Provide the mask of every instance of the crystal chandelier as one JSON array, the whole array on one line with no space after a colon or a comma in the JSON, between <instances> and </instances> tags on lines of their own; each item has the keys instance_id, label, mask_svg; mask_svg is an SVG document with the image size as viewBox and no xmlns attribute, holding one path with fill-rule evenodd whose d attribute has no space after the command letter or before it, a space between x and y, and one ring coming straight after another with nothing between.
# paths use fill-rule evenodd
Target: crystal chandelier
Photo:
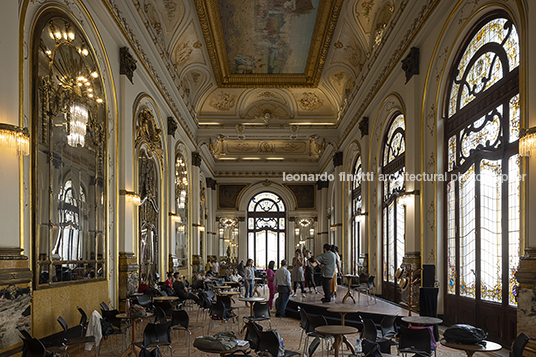
<instances>
[{"instance_id":1,"label":"crystal chandelier","mask_svg":"<svg viewBox=\"0 0 536 357\"><path fill-rule=\"evenodd\" d=\"M16 150L18 155L29 155L29 132L27 128L23 128L18 126L4 123L0 123L0 146Z\"/></svg>"},{"instance_id":2,"label":"crystal chandelier","mask_svg":"<svg viewBox=\"0 0 536 357\"><path fill-rule=\"evenodd\" d=\"M522 156L528 157L536 153L536 128L530 128L522 131L522 136L519 141L519 155Z\"/></svg>"},{"instance_id":3,"label":"crystal chandelier","mask_svg":"<svg viewBox=\"0 0 536 357\"><path fill-rule=\"evenodd\" d=\"M79 145L84 147L85 141L86 127L88 120L89 115L87 107L83 103L77 102L73 102L70 108L70 131L68 137L67 136L69 146L76 147Z\"/></svg>"}]
</instances>

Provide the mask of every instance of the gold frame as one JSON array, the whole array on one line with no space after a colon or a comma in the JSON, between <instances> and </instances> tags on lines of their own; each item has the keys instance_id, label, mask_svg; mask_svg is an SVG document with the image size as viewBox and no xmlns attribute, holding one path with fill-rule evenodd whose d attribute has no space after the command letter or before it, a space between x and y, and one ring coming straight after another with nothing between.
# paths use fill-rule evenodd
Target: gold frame
<instances>
[{"instance_id":1,"label":"gold frame","mask_svg":"<svg viewBox=\"0 0 536 357\"><path fill-rule=\"evenodd\" d=\"M270 87L275 88L288 87L317 87L323 70L342 6L344 0L325 0L320 2L305 71L303 74L231 74L228 60L226 47L217 0L195 0L195 4L208 53L218 87L222 88L245 87Z\"/></svg>"}]
</instances>

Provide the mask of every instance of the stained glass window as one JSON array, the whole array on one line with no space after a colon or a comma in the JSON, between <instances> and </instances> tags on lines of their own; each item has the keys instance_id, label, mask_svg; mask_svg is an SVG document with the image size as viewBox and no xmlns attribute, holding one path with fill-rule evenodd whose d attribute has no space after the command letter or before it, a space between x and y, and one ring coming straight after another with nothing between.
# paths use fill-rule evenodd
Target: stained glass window
<instances>
[{"instance_id":1,"label":"stained glass window","mask_svg":"<svg viewBox=\"0 0 536 357\"><path fill-rule=\"evenodd\" d=\"M519 40L515 26L504 12L494 12L483 18L477 25L465 44L451 71L446 107L447 117L445 135L447 150L447 171L450 179L446 187L446 224L447 298L455 299L459 296L476 300L476 313L479 314L481 303L492 302L506 305L515 305L516 283L514 274L518 267L520 243L520 168L518 152L518 144L520 123L519 82Z\"/></svg>"},{"instance_id":2,"label":"stained glass window","mask_svg":"<svg viewBox=\"0 0 536 357\"><path fill-rule=\"evenodd\" d=\"M351 182L351 200L352 204L350 209L351 211L351 229L350 252L350 259L353 274L361 273L363 268L363 259L360 259L360 254L364 253L361 228L362 228L362 217L360 216L362 207L362 162L361 155L358 155L354 165L353 174L353 179Z\"/></svg>"},{"instance_id":3,"label":"stained glass window","mask_svg":"<svg viewBox=\"0 0 536 357\"><path fill-rule=\"evenodd\" d=\"M280 197L273 193L269 192L263 192L254 196L248 204L248 258L254 259L254 265L258 268L265 269L271 260L275 262L277 267L285 255L285 225L286 217L285 206Z\"/></svg>"},{"instance_id":4,"label":"stained glass window","mask_svg":"<svg viewBox=\"0 0 536 357\"><path fill-rule=\"evenodd\" d=\"M405 253L405 208L397 202L398 194L405 191L405 182L404 178L405 166L405 128L404 115L398 114L393 118L387 133L383 150L383 168L382 166L383 189L383 281L388 282L395 283L394 274L397 268L402 264L402 260Z\"/></svg>"}]
</instances>

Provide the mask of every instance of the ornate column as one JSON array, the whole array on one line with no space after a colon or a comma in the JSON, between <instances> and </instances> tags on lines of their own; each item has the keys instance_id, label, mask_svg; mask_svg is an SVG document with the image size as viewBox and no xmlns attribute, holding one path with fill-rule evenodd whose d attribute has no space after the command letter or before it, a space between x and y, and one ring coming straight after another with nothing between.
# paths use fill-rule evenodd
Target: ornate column
<instances>
[{"instance_id":1,"label":"ornate column","mask_svg":"<svg viewBox=\"0 0 536 357\"><path fill-rule=\"evenodd\" d=\"M30 285L32 278L32 273L29 268L27 256L21 255L22 249L15 247L0 247L0 330L2 337L0 340L0 352L21 345L18 328L24 329L31 332L31 292Z\"/></svg>"},{"instance_id":2,"label":"ornate column","mask_svg":"<svg viewBox=\"0 0 536 357\"><path fill-rule=\"evenodd\" d=\"M138 286L138 273L139 267L137 259L134 253L128 252L119 252L119 310L124 311L124 306L126 298L133 293L137 292Z\"/></svg>"},{"instance_id":3,"label":"ornate column","mask_svg":"<svg viewBox=\"0 0 536 357\"><path fill-rule=\"evenodd\" d=\"M205 242L201 241L202 236L199 230L199 226L201 223L201 218L199 215L199 210L200 186L199 182L200 172L200 168L202 161L200 154L197 152L192 152L191 159L192 166L191 169L191 177L190 181L191 189L191 200L190 213L189 213L192 224L191 245L191 254L202 255L202 259L206 264L206 251Z\"/></svg>"},{"instance_id":4,"label":"ornate column","mask_svg":"<svg viewBox=\"0 0 536 357\"><path fill-rule=\"evenodd\" d=\"M525 255L520 258L519 269L515 275L518 282L517 289L518 302L517 315L517 333L523 332L530 337L536 337L536 248L525 248ZM523 354L525 356L536 356L536 343L530 340Z\"/></svg>"},{"instance_id":5,"label":"ornate column","mask_svg":"<svg viewBox=\"0 0 536 357\"><path fill-rule=\"evenodd\" d=\"M318 207L318 214L317 233L317 237L315 243L315 252L312 253L316 256L323 252L322 248L324 244L328 242L329 238L329 231L328 216L327 193L329 185L329 181L322 181L317 181Z\"/></svg>"},{"instance_id":6,"label":"ornate column","mask_svg":"<svg viewBox=\"0 0 536 357\"><path fill-rule=\"evenodd\" d=\"M207 254L219 256L218 244L217 243L218 235L218 231L219 227L216 221L214 214L216 211L216 180L215 180L207 176L206 180L207 192L205 193L206 197L207 219L205 222L206 226L206 232L207 236L206 241L207 242L206 247Z\"/></svg>"}]
</instances>

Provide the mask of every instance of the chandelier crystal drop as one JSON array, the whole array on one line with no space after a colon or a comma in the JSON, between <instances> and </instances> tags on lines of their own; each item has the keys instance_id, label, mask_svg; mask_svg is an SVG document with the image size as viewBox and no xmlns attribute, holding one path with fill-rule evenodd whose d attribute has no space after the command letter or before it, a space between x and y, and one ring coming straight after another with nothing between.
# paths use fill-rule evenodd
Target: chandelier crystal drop
<instances>
[{"instance_id":1,"label":"chandelier crystal drop","mask_svg":"<svg viewBox=\"0 0 536 357\"><path fill-rule=\"evenodd\" d=\"M70 112L70 131L68 137L67 136L69 146L74 147L80 146L84 147L85 141L86 128L89 116L87 106L82 103L75 102L71 105Z\"/></svg>"}]
</instances>

